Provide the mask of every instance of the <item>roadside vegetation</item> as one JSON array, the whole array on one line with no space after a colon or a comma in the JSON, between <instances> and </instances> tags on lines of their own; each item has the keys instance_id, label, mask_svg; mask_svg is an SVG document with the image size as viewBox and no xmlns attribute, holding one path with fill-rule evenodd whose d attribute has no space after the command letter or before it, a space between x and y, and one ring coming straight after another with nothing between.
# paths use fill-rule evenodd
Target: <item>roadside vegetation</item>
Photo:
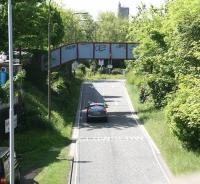
<instances>
[{"instance_id":1,"label":"roadside vegetation","mask_svg":"<svg viewBox=\"0 0 200 184\"><path fill-rule=\"evenodd\" d=\"M127 88L130 97L134 106L134 108L138 114L141 122L145 127L148 132L151 136L160 150L163 157L173 174L177 175L185 173L192 172L200 170L200 153L192 151L185 148L174 134L170 130L168 123L167 115L165 109L159 109L155 108L153 103L154 102L150 101L143 103L140 102L139 91L139 87L133 84L127 83Z\"/></svg>"},{"instance_id":2,"label":"roadside vegetation","mask_svg":"<svg viewBox=\"0 0 200 184\"><path fill-rule=\"evenodd\" d=\"M22 160L21 165L22 173L25 177L25 182L51 183L66 183L67 178L68 176L70 160L68 157L69 144L71 143L71 129L75 120L75 116L78 104L80 90L81 80L77 78L69 82L66 78L62 78L63 71L60 71L59 79L55 81L52 90L52 115L51 121L48 121L47 97L46 82L46 74L45 74L38 70L36 74L34 70L30 70L31 67L27 69L28 73L24 83L23 104L23 115L21 121L18 125L15 138L15 143L16 153L21 154ZM6 140L3 143L1 140L1 146L5 146L8 144ZM28 180L27 175L32 175ZM56 74L58 71L54 71Z\"/></svg>"},{"instance_id":3,"label":"roadside vegetation","mask_svg":"<svg viewBox=\"0 0 200 184\"><path fill-rule=\"evenodd\" d=\"M124 69L120 68L115 68L110 70L104 67L101 67L96 64L96 61L94 67L94 62L88 62L87 65L81 63L76 70L76 73L77 75L85 80L89 80L106 79L121 79L125 78L125 73L123 74Z\"/></svg>"},{"instance_id":4,"label":"roadside vegetation","mask_svg":"<svg viewBox=\"0 0 200 184\"><path fill-rule=\"evenodd\" d=\"M133 96L134 102L140 117L145 126L158 145L165 159L175 175L176 174L199 170L200 154L200 100L199 92L200 88L200 53L199 49L200 33L200 18L199 14L200 10L200 0L194 0L190 1L184 0L168 1L163 8L159 9L152 6L148 9L143 5L139 8L139 12L133 19L130 26L128 36L130 40L138 41L140 44L134 51L136 59L135 62L127 62L127 68L129 72L127 76L129 93Z\"/></svg>"}]
</instances>

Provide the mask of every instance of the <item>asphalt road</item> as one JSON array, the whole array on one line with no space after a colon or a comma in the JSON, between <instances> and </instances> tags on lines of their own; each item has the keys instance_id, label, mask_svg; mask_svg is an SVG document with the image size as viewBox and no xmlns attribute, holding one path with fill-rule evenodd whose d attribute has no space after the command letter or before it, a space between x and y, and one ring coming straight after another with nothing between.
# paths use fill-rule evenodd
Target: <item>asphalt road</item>
<instances>
[{"instance_id":1,"label":"asphalt road","mask_svg":"<svg viewBox=\"0 0 200 184\"><path fill-rule=\"evenodd\" d=\"M72 183L75 184L165 184L170 183L166 167L160 156L159 151L153 143L144 129L136 120L137 117L134 112L130 103L123 80L101 80L99 81L84 82L82 86L79 119L77 123L78 135L75 148L75 159L73 167ZM108 122L90 123L86 123L86 114L84 108L87 104L88 101L99 102L106 102L108 105Z\"/></svg>"}]
</instances>

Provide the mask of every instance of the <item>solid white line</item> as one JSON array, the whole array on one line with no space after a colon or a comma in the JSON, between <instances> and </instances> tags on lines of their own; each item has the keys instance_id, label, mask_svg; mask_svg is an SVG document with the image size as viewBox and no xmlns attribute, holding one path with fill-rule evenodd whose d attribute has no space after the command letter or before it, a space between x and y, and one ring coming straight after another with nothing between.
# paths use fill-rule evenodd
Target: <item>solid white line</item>
<instances>
[{"instance_id":1,"label":"solid white line","mask_svg":"<svg viewBox=\"0 0 200 184\"><path fill-rule=\"evenodd\" d=\"M77 128L77 132L76 141L77 139L75 150L76 150L75 153L75 158L74 160L76 161L75 166L75 170L74 179L75 177L74 181L76 181L73 183L77 184L78 170L78 163L79 159L78 148L79 140L78 142L79 138L79 131L81 114L82 102L83 89L84 81L81 86L81 91L80 95L81 93L80 100L79 113L78 117Z\"/></svg>"},{"instance_id":2,"label":"solid white line","mask_svg":"<svg viewBox=\"0 0 200 184\"><path fill-rule=\"evenodd\" d=\"M139 118L138 116L134 114L135 110L134 109L131 101L129 95L125 86L125 83L123 82L124 89L125 93L128 103L130 109L132 114L133 120L134 118L138 126L142 131L146 138L149 144L154 157L158 165L162 172L168 183L169 184L171 183L169 178L168 175L167 175L165 170L159 160L156 154L157 151L157 154L160 154L160 152L156 145L152 139L143 125L142 125L138 122ZM156 153L155 151L156 149Z\"/></svg>"}]
</instances>

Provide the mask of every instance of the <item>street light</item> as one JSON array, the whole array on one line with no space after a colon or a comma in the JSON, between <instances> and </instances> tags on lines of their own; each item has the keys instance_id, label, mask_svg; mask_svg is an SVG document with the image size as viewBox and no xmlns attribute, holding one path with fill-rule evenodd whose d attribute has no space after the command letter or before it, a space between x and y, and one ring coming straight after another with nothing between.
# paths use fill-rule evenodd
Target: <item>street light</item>
<instances>
[{"instance_id":1,"label":"street light","mask_svg":"<svg viewBox=\"0 0 200 184\"><path fill-rule=\"evenodd\" d=\"M14 110L14 104L13 100L14 96L13 76L13 33L12 16L12 0L8 0L8 29L9 47L9 70L10 90L9 96L10 100L9 117L9 143L10 161L9 165L10 167L9 169L10 173L10 184L14 184L14 126L13 122Z\"/></svg>"},{"instance_id":2,"label":"street light","mask_svg":"<svg viewBox=\"0 0 200 184\"><path fill-rule=\"evenodd\" d=\"M50 31L51 27L51 0L49 0L48 18L48 119L50 122L51 118L51 29Z\"/></svg>"}]
</instances>

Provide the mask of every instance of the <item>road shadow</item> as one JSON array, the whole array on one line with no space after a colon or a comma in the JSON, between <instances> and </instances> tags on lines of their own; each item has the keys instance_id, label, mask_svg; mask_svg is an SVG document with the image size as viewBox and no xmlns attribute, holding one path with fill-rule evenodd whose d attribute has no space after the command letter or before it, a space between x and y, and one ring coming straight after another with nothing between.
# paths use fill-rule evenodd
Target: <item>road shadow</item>
<instances>
[{"instance_id":1,"label":"road shadow","mask_svg":"<svg viewBox=\"0 0 200 184\"><path fill-rule=\"evenodd\" d=\"M88 130L97 129L105 128L109 128L122 129L133 127L137 127L138 126L136 122L132 117L133 113L131 112L109 112L108 115L108 122L104 122L100 120L94 121L93 121L89 123L86 120L86 112L83 112L82 121L81 125L80 123L80 128L88 128Z\"/></svg>"},{"instance_id":2,"label":"road shadow","mask_svg":"<svg viewBox=\"0 0 200 184\"><path fill-rule=\"evenodd\" d=\"M128 111L124 111L123 108L121 109L117 107L118 106L113 104L118 102L118 104L122 101L125 100L123 96L117 95L103 95L96 89L94 84L92 82L88 82L84 84L83 93L81 94L83 94L82 98L85 104L82 104L81 113L81 118L80 128L88 128L88 130L106 128L111 128L122 129L127 128L134 127L138 126L137 122L133 119L133 114L137 114L137 112ZM86 111L85 106L88 102L92 102L107 103L108 105L108 122L94 121L90 123L89 124L86 120ZM113 112L109 110L109 106L113 106L113 108L118 108L117 111ZM113 81L116 82L120 82L118 81ZM124 109L128 109L130 108L126 108Z\"/></svg>"}]
</instances>

